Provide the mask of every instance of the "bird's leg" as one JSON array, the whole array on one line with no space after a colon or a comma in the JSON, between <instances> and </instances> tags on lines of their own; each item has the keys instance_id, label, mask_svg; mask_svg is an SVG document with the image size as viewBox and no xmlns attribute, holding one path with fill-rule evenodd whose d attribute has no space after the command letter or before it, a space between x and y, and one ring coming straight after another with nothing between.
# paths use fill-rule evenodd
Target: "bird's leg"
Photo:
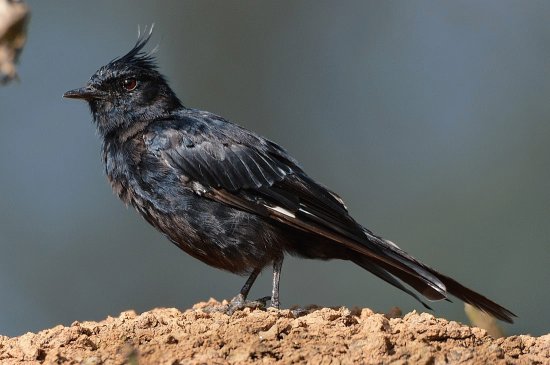
<instances>
[{"instance_id":1,"label":"bird's leg","mask_svg":"<svg viewBox=\"0 0 550 365\"><path fill-rule=\"evenodd\" d=\"M281 270L282 269L283 257L279 257L281 258L276 258L273 262L273 283L271 301L271 307L278 309L280 304L279 299L279 286Z\"/></svg>"},{"instance_id":2,"label":"bird's leg","mask_svg":"<svg viewBox=\"0 0 550 365\"><path fill-rule=\"evenodd\" d=\"M265 297L250 301L246 299L252 286L260 272L261 272L261 268L256 268L250 275L246 282L242 288L239 294L232 299L227 306L224 306L223 312L230 315L234 313L235 311L245 309L243 308L260 309L265 309L266 303L271 297Z\"/></svg>"},{"instance_id":3,"label":"bird's leg","mask_svg":"<svg viewBox=\"0 0 550 365\"><path fill-rule=\"evenodd\" d=\"M253 284L261 271L261 268L255 268L252 272L242 288L241 289L238 295L231 299L231 300L228 304L220 305L216 305L209 307L203 308L204 311L209 312L222 312L231 315L236 311L246 308L246 307L254 309L259 308L265 308L267 299L268 301L270 297L259 299L255 301L247 301L246 299Z\"/></svg>"},{"instance_id":4,"label":"bird's leg","mask_svg":"<svg viewBox=\"0 0 550 365\"><path fill-rule=\"evenodd\" d=\"M250 290L256 279L261 271L261 269L260 268L256 268L250 275L249 277L242 288L241 287L240 293L231 300L231 303L238 306L244 306L245 302Z\"/></svg>"},{"instance_id":5,"label":"bird's leg","mask_svg":"<svg viewBox=\"0 0 550 365\"><path fill-rule=\"evenodd\" d=\"M265 309L267 300L271 300L271 307L278 309L280 304L279 299L279 285L281 269L282 269L283 257L274 259L273 264L273 285L271 297L265 297L250 301L246 300L250 291L250 290L262 269L260 268L254 269L237 296L236 296L226 305L208 309L208 311L220 311L230 315L239 310L246 308L259 309L257 308Z\"/></svg>"}]
</instances>

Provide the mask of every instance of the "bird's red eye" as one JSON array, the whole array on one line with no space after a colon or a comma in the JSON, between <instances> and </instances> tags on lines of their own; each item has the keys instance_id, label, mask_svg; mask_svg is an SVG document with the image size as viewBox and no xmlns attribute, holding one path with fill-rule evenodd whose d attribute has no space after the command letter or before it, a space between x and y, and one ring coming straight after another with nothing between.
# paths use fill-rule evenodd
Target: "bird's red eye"
<instances>
[{"instance_id":1,"label":"bird's red eye","mask_svg":"<svg viewBox=\"0 0 550 365\"><path fill-rule=\"evenodd\" d=\"M127 78L129 79L124 79L123 84L123 88L124 86L125 90L130 91L134 90L137 86L137 80L134 78Z\"/></svg>"}]
</instances>

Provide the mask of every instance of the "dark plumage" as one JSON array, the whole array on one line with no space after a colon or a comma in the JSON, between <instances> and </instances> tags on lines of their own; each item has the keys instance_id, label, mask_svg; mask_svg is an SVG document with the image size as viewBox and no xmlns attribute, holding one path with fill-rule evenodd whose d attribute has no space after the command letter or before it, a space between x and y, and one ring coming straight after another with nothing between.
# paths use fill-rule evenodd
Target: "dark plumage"
<instances>
[{"instance_id":1,"label":"dark plumage","mask_svg":"<svg viewBox=\"0 0 550 365\"><path fill-rule=\"evenodd\" d=\"M394 244L376 235L356 222L348 213L346 207L338 196L309 177L286 151L271 141L211 113L184 107L157 70L153 56L141 52L150 36L141 37L128 54L111 62L97 71L84 88L69 91L63 96L87 100L103 142L103 156L108 178L115 192L125 203L130 204L151 224L187 253L209 265L235 273L251 275L235 301L242 303L260 271L267 265L274 265L272 306L279 307L278 288L280 270L285 253L313 259L339 259L352 261L384 280L420 300L416 294L401 283L404 282L430 300L446 299L449 293L504 321L512 322L513 313L494 302L419 262Z\"/></svg>"}]
</instances>

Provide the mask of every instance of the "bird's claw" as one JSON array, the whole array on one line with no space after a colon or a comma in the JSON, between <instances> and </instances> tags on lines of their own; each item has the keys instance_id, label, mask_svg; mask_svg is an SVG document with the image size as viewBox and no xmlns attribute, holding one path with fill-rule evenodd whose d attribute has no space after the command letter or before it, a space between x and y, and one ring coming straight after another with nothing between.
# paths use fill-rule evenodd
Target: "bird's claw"
<instances>
[{"instance_id":1,"label":"bird's claw","mask_svg":"<svg viewBox=\"0 0 550 365\"><path fill-rule=\"evenodd\" d=\"M219 312L231 315L236 312L245 309L245 308L265 310L268 306L267 307L267 302L271 300L271 297L269 296L262 297L255 300L246 300L243 295L239 294L233 298L227 304L215 305L202 308L202 310L208 313Z\"/></svg>"},{"instance_id":2,"label":"bird's claw","mask_svg":"<svg viewBox=\"0 0 550 365\"><path fill-rule=\"evenodd\" d=\"M257 300L246 300L243 295L239 294L230 301L225 312L230 315L231 315L237 311L242 310L245 308L255 309L259 309L263 310L266 309L268 301L272 298L268 296L256 299Z\"/></svg>"}]
</instances>

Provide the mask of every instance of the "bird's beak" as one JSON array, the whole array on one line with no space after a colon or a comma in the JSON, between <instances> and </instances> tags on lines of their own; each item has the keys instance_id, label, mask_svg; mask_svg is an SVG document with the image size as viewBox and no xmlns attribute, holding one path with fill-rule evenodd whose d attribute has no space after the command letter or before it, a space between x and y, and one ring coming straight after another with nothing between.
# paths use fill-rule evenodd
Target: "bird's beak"
<instances>
[{"instance_id":1,"label":"bird's beak","mask_svg":"<svg viewBox=\"0 0 550 365\"><path fill-rule=\"evenodd\" d=\"M86 100L99 99L103 96L103 92L89 86L85 87L68 91L63 94L63 97L67 98L80 99Z\"/></svg>"}]
</instances>

